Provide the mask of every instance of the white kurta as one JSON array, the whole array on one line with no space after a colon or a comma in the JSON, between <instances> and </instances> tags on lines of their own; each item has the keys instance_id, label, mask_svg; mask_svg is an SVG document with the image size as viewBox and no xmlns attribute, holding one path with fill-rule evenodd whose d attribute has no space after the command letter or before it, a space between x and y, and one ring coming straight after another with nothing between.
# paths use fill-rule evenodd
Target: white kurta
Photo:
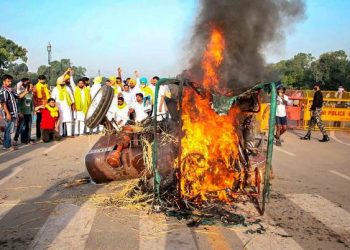
<instances>
[{"instance_id":1,"label":"white kurta","mask_svg":"<svg viewBox=\"0 0 350 250\"><path fill-rule=\"evenodd\" d=\"M146 110L149 110L149 106L144 106L143 102L141 103L136 102L133 104L133 108L135 111L135 120L136 122L140 122L147 118L148 117L148 113L147 115Z\"/></svg>"},{"instance_id":2,"label":"white kurta","mask_svg":"<svg viewBox=\"0 0 350 250\"><path fill-rule=\"evenodd\" d=\"M90 92L91 100L93 99L101 87L101 84L97 83L96 83L90 88Z\"/></svg>"},{"instance_id":3,"label":"white kurta","mask_svg":"<svg viewBox=\"0 0 350 250\"><path fill-rule=\"evenodd\" d=\"M123 91L122 93L124 100L124 101L129 108L132 107L133 101L133 96L132 92L128 91L128 92Z\"/></svg>"},{"instance_id":4,"label":"white kurta","mask_svg":"<svg viewBox=\"0 0 350 250\"><path fill-rule=\"evenodd\" d=\"M141 89L137 86L133 87L135 88L130 88L130 90L132 98L132 102L133 104L136 103L136 94L138 93L142 93Z\"/></svg>"},{"instance_id":5,"label":"white kurta","mask_svg":"<svg viewBox=\"0 0 350 250\"><path fill-rule=\"evenodd\" d=\"M167 86L163 85L162 84L159 88L157 104L158 107L157 112L157 121L161 121L161 120L165 119L165 114L167 113L167 109L165 99L162 106L162 110L161 112L159 111L160 107L162 96L164 99L168 91L169 92L170 92L169 88ZM154 109L153 111L153 116L154 114Z\"/></svg>"},{"instance_id":6,"label":"white kurta","mask_svg":"<svg viewBox=\"0 0 350 250\"><path fill-rule=\"evenodd\" d=\"M123 122L118 126L124 126L129 119L129 107L126 105L123 109L119 109L117 106L116 118L116 122L119 123L121 121Z\"/></svg>"},{"instance_id":7,"label":"white kurta","mask_svg":"<svg viewBox=\"0 0 350 250\"><path fill-rule=\"evenodd\" d=\"M61 123L66 122L73 122L73 116L71 106L69 106L65 96L64 95L64 99L62 100L59 99L59 91L57 87L55 87L52 92L51 94L51 98L53 98L56 100L56 104L59 110L59 114L60 113L59 119ZM72 93L70 89L68 88L66 88L66 90L70 96L72 103L74 103L74 98Z\"/></svg>"}]
</instances>

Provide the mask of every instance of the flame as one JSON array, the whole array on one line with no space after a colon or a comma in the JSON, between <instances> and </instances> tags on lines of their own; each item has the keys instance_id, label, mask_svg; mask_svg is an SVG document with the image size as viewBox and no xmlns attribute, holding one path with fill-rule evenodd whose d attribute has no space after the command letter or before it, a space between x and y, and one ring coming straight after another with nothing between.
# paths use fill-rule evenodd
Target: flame
<instances>
[{"instance_id":1,"label":"flame","mask_svg":"<svg viewBox=\"0 0 350 250\"><path fill-rule=\"evenodd\" d=\"M183 98L182 127L184 135L181 141L180 190L182 196L199 202L212 198L224 201L229 201L229 194L237 178L239 178L234 170L234 165L235 161L238 157L238 137L234 125L235 118L238 111L237 109L231 109L227 115L218 115L211 107L211 96L209 92L204 97L197 94L191 89L185 89ZM220 79L217 73L224 58L223 56L225 45L223 33L218 28L212 28L211 35L202 59L203 79L204 88L215 89L219 83Z\"/></svg>"},{"instance_id":2,"label":"flame","mask_svg":"<svg viewBox=\"0 0 350 250\"><path fill-rule=\"evenodd\" d=\"M225 44L222 32L217 29L218 28L213 28L211 33L210 40L204 53L202 60L202 68L204 73L203 78L203 83L204 87L208 88L217 86L219 82L219 78L217 74L217 70L218 70L223 60L223 53L225 46Z\"/></svg>"}]
</instances>

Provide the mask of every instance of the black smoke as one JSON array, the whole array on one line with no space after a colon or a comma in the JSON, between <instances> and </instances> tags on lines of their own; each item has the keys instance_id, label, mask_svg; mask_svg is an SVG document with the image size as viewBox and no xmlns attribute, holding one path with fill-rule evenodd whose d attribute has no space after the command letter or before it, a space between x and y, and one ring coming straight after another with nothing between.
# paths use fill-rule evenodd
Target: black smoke
<instances>
[{"instance_id":1,"label":"black smoke","mask_svg":"<svg viewBox=\"0 0 350 250\"><path fill-rule=\"evenodd\" d=\"M220 82L219 88L227 88L238 94L244 90L262 81L266 76L265 68L266 64L263 54L263 50L269 45L274 44L279 44L284 38L286 34L296 22L303 19L305 9L303 0L201 0L200 3L201 8L196 20L190 44L190 64L189 71L192 79L196 81L201 81L203 73L201 67L202 56L210 36L211 28L214 26L218 27L224 34L225 40L225 45L224 60L219 70Z\"/></svg>"}]
</instances>

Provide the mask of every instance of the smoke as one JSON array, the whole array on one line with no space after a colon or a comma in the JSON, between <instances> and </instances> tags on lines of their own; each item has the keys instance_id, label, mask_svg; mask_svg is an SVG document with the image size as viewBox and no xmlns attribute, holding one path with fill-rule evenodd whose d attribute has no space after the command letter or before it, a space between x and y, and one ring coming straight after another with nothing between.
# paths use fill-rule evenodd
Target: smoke
<instances>
[{"instance_id":1,"label":"smoke","mask_svg":"<svg viewBox=\"0 0 350 250\"><path fill-rule=\"evenodd\" d=\"M201 62L203 54L209 39L211 30L213 26L217 27L223 32L225 39L225 43L224 60L219 70L220 82L219 88L229 88L236 94L262 81L266 76L265 67L266 63L263 55L263 51L267 46L275 43L278 44L284 40L285 33L298 21L304 19L304 4L303 0L201 0L201 10L197 17L190 44L190 68L189 72L194 80L201 81L203 74L201 67Z\"/></svg>"}]
</instances>

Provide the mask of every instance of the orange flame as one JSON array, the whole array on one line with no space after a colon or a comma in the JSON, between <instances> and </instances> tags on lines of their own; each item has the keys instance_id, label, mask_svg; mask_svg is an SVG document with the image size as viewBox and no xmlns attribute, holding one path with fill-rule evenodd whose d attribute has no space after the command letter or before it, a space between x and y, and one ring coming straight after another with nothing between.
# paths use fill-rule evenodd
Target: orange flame
<instances>
[{"instance_id":1,"label":"orange flame","mask_svg":"<svg viewBox=\"0 0 350 250\"><path fill-rule=\"evenodd\" d=\"M204 72L203 79L203 84L205 88L216 87L219 82L219 78L217 74L217 71L221 64L223 59L223 53L225 46L223 35L217 28L213 28L209 42L206 50L204 53L202 60L202 68Z\"/></svg>"},{"instance_id":2,"label":"orange flame","mask_svg":"<svg viewBox=\"0 0 350 250\"><path fill-rule=\"evenodd\" d=\"M227 190L232 188L236 179L238 178L234 170L234 165L235 161L238 157L238 137L233 123L237 114L237 109L231 109L227 115L218 115L211 107L210 99L211 97L209 93L203 98L190 89L186 89L184 93L183 102L183 111L182 116L184 136L181 141L182 153L181 152L180 181L180 190L183 197L194 200L198 202L212 198L225 201L229 201ZM203 80L204 88L212 89L218 86L219 81L219 77L217 73L223 60L223 54L225 45L223 33L218 28L213 28L211 34L209 42L202 58Z\"/></svg>"}]
</instances>

